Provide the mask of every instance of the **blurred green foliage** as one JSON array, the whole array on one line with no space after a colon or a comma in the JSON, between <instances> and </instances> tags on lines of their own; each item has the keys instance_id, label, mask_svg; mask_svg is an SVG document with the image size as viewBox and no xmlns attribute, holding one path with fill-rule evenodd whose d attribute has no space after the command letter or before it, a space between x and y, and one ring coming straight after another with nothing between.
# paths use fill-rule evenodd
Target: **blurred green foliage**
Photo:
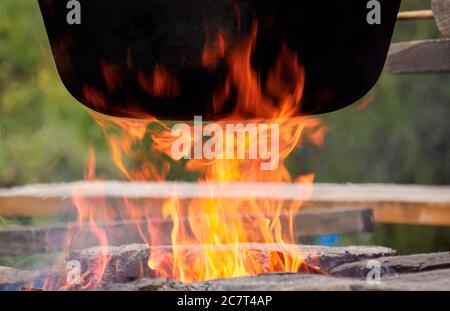
<instances>
[{"instance_id":1,"label":"blurred green foliage","mask_svg":"<svg viewBox=\"0 0 450 311\"><path fill-rule=\"evenodd\" d=\"M1 0L0 5L0 186L10 186L19 184L80 179L83 175L83 165L88 144L92 144L98 147L98 156L106 159L108 150L101 131L82 107L67 92L60 81L55 68L37 1L21 0Z\"/></svg>"},{"instance_id":2,"label":"blurred green foliage","mask_svg":"<svg viewBox=\"0 0 450 311\"><path fill-rule=\"evenodd\" d=\"M64 181L82 178L88 145L92 144L96 151L97 163L100 174L110 178L119 176L110 160L108 147L101 131L84 109L64 88L56 72L37 1L19 0L1 0L0 8L0 187L27 183ZM379 182L445 184L450 183L450 126L448 120L450 113L450 77L442 75L412 75L404 76L384 74L370 95L375 99L366 110L355 111L355 105L342 110L322 116L325 123L330 129L323 148L304 147L289 158L289 167L296 172L311 171L316 173L318 182ZM438 31L432 21L398 22L393 41L402 41L438 37ZM429 0L403 0L402 9L428 8Z\"/></svg>"},{"instance_id":3,"label":"blurred green foliage","mask_svg":"<svg viewBox=\"0 0 450 311\"><path fill-rule=\"evenodd\" d=\"M99 174L113 179L120 176L111 162L108 147L101 130L84 109L64 88L57 74L40 14L37 1L23 0L0 0L0 187L39 182L54 182L81 179L89 145L95 148ZM385 73L371 93L373 100L366 110L357 111L354 105L340 111L321 116L329 129L324 146L319 148L310 146L301 148L289 158L289 168L297 172L315 172L317 182L364 182L450 184L450 75L390 75ZM393 42L440 37L433 21L405 22L397 23ZM397 247L416 248L406 241L415 241L421 237L420 229L410 229L420 234L413 234L404 227L380 226L372 240L380 244L396 243ZM422 242L423 250L432 244L434 248L450 247L448 228L439 228L428 235L433 242ZM407 0L402 3L402 10L429 8L429 0Z\"/></svg>"}]
</instances>

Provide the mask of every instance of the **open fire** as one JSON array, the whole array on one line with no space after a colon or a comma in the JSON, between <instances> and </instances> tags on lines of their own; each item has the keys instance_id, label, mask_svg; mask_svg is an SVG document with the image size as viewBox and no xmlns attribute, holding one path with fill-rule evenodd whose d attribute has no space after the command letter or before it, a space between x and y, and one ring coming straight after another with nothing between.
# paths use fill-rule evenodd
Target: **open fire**
<instances>
[{"instance_id":1,"label":"open fire","mask_svg":"<svg viewBox=\"0 0 450 311\"><path fill-rule=\"evenodd\" d=\"M305 80L305 68L298 62L297 53L285 45L281 46L278 58L263 84L258 73L252 66L252 57L258 32L258 25L256 21L249 36L232 45L227 45L226 32L219 32L214 40L205 43L202 62L206 70L211 70L225 62L229 71L223 85L212 95L213 107L219 111L229 101L236 101L235 109L226 117L214 123L179 125L161 121L151 116L145 116L146 120L124 119L109 117L92 112L92 116L103 129L111 147L113 161L122 174L131 182L162 181L169 179L173 166L196 176L197 182L202 184L215 183L219 185L236 182L295 183L299 185L299 199L288 203L282 200L247 197L219 199L212 190L209 197L187 201L179 198L175 189L173 196L163 201L160 208L136 206L128 198L123 197L123 209L118 210L109 206L101 197L93 203L74 190L73 201L78 210L77 230L69 231L66 256L73 241L84 236L80 228L87 224L104 250L98 257L95 265L81 275L81 288L102 287L104 272L111 259L106 247L111 243L99 223L121 219L132 219L143 242L152 247L161 245L162 235L167 234L155 219L170 218L172 223L171 236L171 253L152 251L147 263L142 264L142 275L150 268L156 275L186 282L252 275L271 272L320 271L304 262L305 256L296 244L294 232L294 217L312 192L313 174L292 177L284 163L289 154L306 141L321 145L326 129L318 119L294 117L301 102ZM161 65L156 65L150 78L140 73L138 78L142 89L160 97L176 96L179 86L176 78ZM114 65L103 65L104 80L110 89L121 83L120 71L114 69ZM282 247L265 254L254 252L240 245L248 243L271 243ZM94 105L106 105L102 95L86 84L84 94ZM95 181L95 154L91 149L86 179ZM59 288L50 279L45 288ZM62 289L74 288L73 284L65 284ZM189 251L191 246L197 250L194 256ZM270 164L265 162L270 154ZM252 124L241 120L252 120Z\"/></svg>"}]
</instances>

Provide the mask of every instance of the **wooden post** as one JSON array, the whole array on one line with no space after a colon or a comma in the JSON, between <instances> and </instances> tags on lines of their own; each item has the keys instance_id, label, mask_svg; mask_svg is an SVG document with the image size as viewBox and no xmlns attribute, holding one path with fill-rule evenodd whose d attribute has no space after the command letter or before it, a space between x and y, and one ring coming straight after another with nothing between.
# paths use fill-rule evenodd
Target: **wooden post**
<instances>
[{"instance_id":1,"label":"wooden post","mask_svg":"<svg viewBox=\"0 0 450 311\"><path fill-rule=\"evenodd\" d=\"M407 11L399 12L397 19L400 20L412 20L429 19L433 19L434 17L433 11L431 10L418 10L416 11Z\"/></svg>"},{"instance_id":2,"label":"wooden post","mask_svg":"<svg viewBox=\"0 0 450 311\"><path fill-rule=\"evenodd\" d=\"M431 4L432 6L432 10L434 14L437 26L442 34L447 37L450 37L450 0L432 0Z\"/></svg>"}]
</instances>

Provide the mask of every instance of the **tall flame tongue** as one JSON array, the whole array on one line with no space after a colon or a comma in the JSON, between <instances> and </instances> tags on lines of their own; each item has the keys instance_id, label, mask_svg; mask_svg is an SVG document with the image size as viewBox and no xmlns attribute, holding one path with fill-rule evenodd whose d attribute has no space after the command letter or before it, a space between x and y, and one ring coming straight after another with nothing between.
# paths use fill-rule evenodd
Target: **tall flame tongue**
<instances>
[{"instance_id":1,"label":"tall flame tongue","mask_svg":"<svg viewBox=\"0 0 450 311\"><path fill-rule=\"evenodd\" d=\"M202 59L205 69L212 71L221 60L227 63L229 71L224 83L214 94L212 99L214 108L219 113L227 101L235 99L235 108L230 115L216 123L223 129L228 124L237 125L243 118L267 127L263 135L267 139L268 147L276 138L279 151L277 161L279 165L272 170L261 170L261 159L249 156L260 135L245 134L245 144L224 135L218 145L226 146L216 152L216 158L208 160L196 158L185 162L185 170L199 173L198 186L219 185L211 188L209 198L196 198L188 202L177 197L176 193L169 199L164 200L161 208L138 208L128 199L124 197L125 208L121 213L121 217L135 220L137 228L143 240L151 246L159 245L164 232L155 225L157 218L170 218L173 224L171 233L172 249L170 254L152 251L147 265L161 276L188 282L226 277L244 276L276 271L295 272L307 267L304 263L305 256L295 244L294 219L303 202L312 193L313 174L293 178L283 163L288 155L302 143L302 139L306 134L313 143L322 143L324 130L318 119L294 117L302 98L305 76L304 68L298 61L296 53L283 44L279 55L263 86L258 75L252 67L251 60L257 34L256 22L250 36L231 47L227 47L227 36L219 32L217 40L206 44ZM172 144L179 137L173 137L169 125L150 117L145 121L112 118L92 114L103 129L110 143L114 162L126 178L133 181L165 180L172 166L181 164L174 159L171 150ZM286 202L280 199L264 199L251 197L222 198L216 193L221 187L234 182L298 183L299 187L299 199L291 202ZM86 203L76 195L76 204L80 212L79 216L87 220L103 245L108 242L96 226L93 214L86 211ZM251 243L270 243L278 245L277 250L256 252L248 247ZM245 154L244 159L230 159L228 152ZM96 273L101 274L108 259L105 254ZM193 128L191 140L202 139ZM276 126L280 134L273 138L271 129ZM145 146L149 136L151 141L150 147ZM133 167L128 169L131 158L134 162ZM146 219L146 228L142 227L142 219Z\"/></svg>"}]
</instances>

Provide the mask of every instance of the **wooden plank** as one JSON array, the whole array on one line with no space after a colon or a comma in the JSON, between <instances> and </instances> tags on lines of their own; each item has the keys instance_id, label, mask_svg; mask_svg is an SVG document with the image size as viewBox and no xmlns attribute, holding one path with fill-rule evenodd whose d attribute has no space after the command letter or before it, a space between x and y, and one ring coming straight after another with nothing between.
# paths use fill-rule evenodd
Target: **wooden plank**
<instances>
[{"instance_id":1,"label":"wooden plank","mask_svg":"<svg viewBox=\"0 0 450 311\"><path fill-rule=\"evenodd\" d=\"M76 212L71 197L74 191L88 200L98 200L103 196L111 207L123 208L123 197L127 197L136 207L160 206L163 198L169 198L175 194L183 200L187 200L195 198L210 198L213 192L215 198L232 200L252 197L257 200L266 199L278 199L287 201L304 200L309 187L293 184L270 184L248 183L211 184L160 182L134 183L109 181L105 182L80 182L61 184L36 185L0 190L0 216L31 216L70 215ZM367 207L372 209L374 214L374 221L380 223L396 223L450 226L450 186L391 185L385 184L347 184L343 185L335 184L315 184L313 193L304 204L304 208L314 208L347 206L352 207Z\"/></svg>"},{"instance_id":2,"label":"wooden plank","mask_svg":"<svg viewBox=\"0 0 450 311\"><path fill-rule=\"evenodd\" d=\"M30 287L34 284L36 279L39 279L42 275L42 273L35 271L21 270L15 269L8 267L0 266L0 291L17 291L24 287Z\"/></svg>"},{"instance_id":3,"label":"wooden plank","mask_svg":"<svg viewBox=\"0 0 450 311\"><path fill-rule=\"evenodd\" d=\"M402 256L390 256L377 259L381 267L380 272L381 277L394 276L399 274L412 273L443 269L450 269L450 252L441 252L439 253L418 254ZM359 278L365 279L368 274L373 268L368 264L368 260L353 262L334 267L330 272L333 276Z\"/></svg>"},{"instance_id":4,"label":"wooden plank","mask_svg":"<svg viewBox=\"0 0 450 311\"><path fill-rule=\"evenodd\" d=\"M441 269L422 272L383 277L381 283L371 284L364 279L339 277L307 273L291 273L277 272L253 276L226 278L190 283L185 283L165 278L139 278L134 280L130 277L121 282L115 283L105 283L100 290L113 291L191 291L308 291L398 291L437 291L450 290L450 269ZM0 267L0 291L20 290L24 288L36 289L49 275L38 275L34 272L17 270L5 267ZM60 283L64 281L64 272L59 275ZM58 279L57 275L51 273L50 278ZM4 274L6 279L1 279Z\"/></svg>"},{"instance_id":5,"label":"wooden plank","mask_svg":"<svg viewBox=\"0 0 450 311\"><path fill-rule=\"evenodd\" d=\"M390 48L387 60L387 70L391 73L397 74L426 73L450 73L450 39L436 39L434 40L429 40L415 41L392 44Z\"/></svg>"},{"instance_id":6,"label":"wooden plank","mask_svg":"<svg viewBox=\"0 0 450 311\"><path fill-rule=\"evenodd\" d=\"M168 279L153 279L147 278L125 283L119 283L107 284L101 290L116 291L153 291L157 290L162 291L166 290L173 291L249 291L391 291L450 291L450 269L439 270L408 274L403 274L397 277L389 277L383 278L381 283L370 283L366 280L319 275L315 274L295 273L273 273L254 276L231 278L225 278L200 282L196 282L187 284Z\"/></svg>"},{"instance_id":7,"label":"wooden plank","mask_svg":"<svg viewBox=\"0 0 450 311\"><path fill-rule=\"evenodd\" d=\"M71 231L73 238L72 248L82 249L95 246L99 244L94 232L87 226L83 228L73 226L69 229L66 224L59 224L45 227L35 227L15 226L0 228L0 256L9 256L62 251L65 247L67 234ZM357 208L332 208L330 209L317 209L300 211L295 220L297 229L296 236L300 237L342 233L367 232L373 230L372 213L371 209ZM135 221L119 221L112 223L99 223L98 226L104 230L107 235L109 244L118 245L143 242L137 229ZM161 226L161 244L171 244L170 235L172 228L172 222L168 219L154 220L154 224ZM144 229L148 223L143 221L139 225ZM186 219L184 225L188 225Z\"/></svg>"},{"instance_id":8,"label":"wooden plank","mask_svg":"<svg viewBox=\"0 0 450 311\"><path fill-rule=\"evenodd\" d=\"M363 206L373 209L374 223L435 225L450 226L450 186L444 186L397 185L379 184L349 184L345 185L327 184L316 185L312 196L305 204L305 208L320 207L332 207L338 204L345 206Z\"/></svg>"},{"instance_id":9,"label":"wooden plank","mask_svg":"<svg viewBox=\"0 0 450 311\"><path fill-rule=\"evenodd\" d=\"M312 209L308 208L300 211L296 218L296 223L295 227L297 231L295 236L299 237L327 235L337 234L356 233L371 232L374 228L373 214L372 210L368 208L350 207L333 207L329 208L318 208Z\"/></svg>"},{"instance_id":10,"label":"wooden plank","mask_svg":"<svg viewBox=\"0 0 450 311\"><path fill-rule=\"evenodd\" d=\"M449 37L450 37L450 0L432 0L431 4L433 12L435 17L436 23L440 31L444 36Z\"/></svg>"},{"instance_id":11,"label":"wooden plank","mask_svg":"<svg viewBox=\"0 0 450 311\"><path fill-rule=\"evenodd\" d=\"M66 224L59 224L45 227L19 226L11 226L0 229L0 256L6 256L27 255L43 253L50 253L62 251L65 248L67 235L69 231L73 233L74 240L72 246L75 248L81 248L98 246L99 242L94 232L88 227L80 228L75 226L70 229L68 229ZM107 232L108 239L112 245L118 245L140 241L139 235L132 222L124 223L116 222L118 223L99 224L99 227Z\"/></svg>"}]
</instances>

